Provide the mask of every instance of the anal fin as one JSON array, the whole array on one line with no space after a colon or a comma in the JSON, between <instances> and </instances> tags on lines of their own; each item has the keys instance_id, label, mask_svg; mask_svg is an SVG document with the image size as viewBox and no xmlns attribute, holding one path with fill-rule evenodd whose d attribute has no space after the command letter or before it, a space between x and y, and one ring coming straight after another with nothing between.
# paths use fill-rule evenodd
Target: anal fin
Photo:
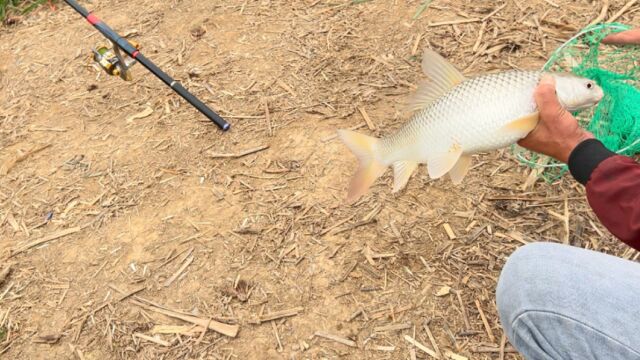
<instances>
[{"instance_id":1,"label":"anal fin","mask_svg":"<svg viewBox=\"0 0 640 360\"><path fill-rule=\"evenodd\" d=\"M413 161L399 161L393 164L394 172L394 176L393 193L396 193L402 190L407 184L411 176L415 170L418 166L418 163Z\"/></svg>"},{"instance_id":2,"label":"anal fin","mask_svg":"<svg viewBox=\"0 0 640 360\"><path fill-rule=\"evenodd\" d=\"M468 172L471 166L472 162L472 157L469 155L462 155L456 164L449 172L450 177L453 183L453 184L457 185L461 183Z\"/></svg>"},{"instance_id":3,"label":"anal fin","mask_svg":"<svg viewBox=\"0 0 640 360\"><path fill-rule=\"evenodd\" d=\"M454 144L448 151L441 153L437 153L432 155L428 158L427 165L428 169L429 177L433 179L437 179L442 177L454 168L462 155L463 151L460 146Z\"/></svg>"}]
</instances>

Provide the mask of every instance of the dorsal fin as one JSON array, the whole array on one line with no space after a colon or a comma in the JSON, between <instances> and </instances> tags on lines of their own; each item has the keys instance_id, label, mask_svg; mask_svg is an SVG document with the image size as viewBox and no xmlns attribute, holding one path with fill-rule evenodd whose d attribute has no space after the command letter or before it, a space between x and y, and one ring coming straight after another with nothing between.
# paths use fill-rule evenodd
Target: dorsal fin
<instances>
[{"instance_id":1,"label":"dorsal fin","mask_svg":"<svg viewBox=\"0 0 640 360\"><path fill-rule=\"evenodd\" d=\"M415 94L410 100L408 108L411 111L416 111L424 108L451 89L465 80L465 77L449 62L436 52L430 49L426 49L423 56L422 67L424 73L428 76L430 80L421 82Z\"/></svg>"}]
</instances>

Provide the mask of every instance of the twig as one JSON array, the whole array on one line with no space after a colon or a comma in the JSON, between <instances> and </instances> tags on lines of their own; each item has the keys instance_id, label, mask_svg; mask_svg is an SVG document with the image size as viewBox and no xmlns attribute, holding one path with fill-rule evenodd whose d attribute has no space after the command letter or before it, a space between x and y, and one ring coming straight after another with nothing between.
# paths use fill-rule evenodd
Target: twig
<instances>
[{"instance_id":1,"label":"twig","mask_svg":"<svg viewBox=\"0 0 640 360\"><path fill-rule=\"evenodd\" d=\"M426 320L423 325L423 326L436 353L440 356L442 356L442 354L431 331L428 325L428 323Z\"/></svg>"},{"instance_id":2,"label":"twig","mask_svg":"<svg viewBox=\"0 0 640 360\"><path fill-rule=\"evenodd\" d=\"M277 341L279 350L280 352L283 351L283 347L277 330L277 325L276 327L275 321L271 321L271 324Z\"/></svg>"},{"instance_id":3,"label":"twig","mask_svg":"<svg viewBox=\"0 0 640 360\"><path fill-rule=\"evenodd\" d=\"M630 0L621 8L619 12L616 13L616 14L609 18L607 22L609 23L613 23L614 22L620 17L639 0Z\"/></svg>"},{"instance_id":4,"label":"twig","mask_svg":"<svg viewBox=\"0 0 640 360\"><path fill-rule=\"evenodd\" d=\"M440 356L434 351L430 349L416 340L410 336L408 335L404 335L404 339L408 342L424 352L433 357L436 359L440 359Z\"/></svg>"},{"instance_id":5,"label":"twig","mask_svg":"<svg viewBox=\"0 0 640 360\"><path fill-rule=\"evenodd\" d=\"M357 343L353 341L345 338L330 334L320 331L316 331L318 332L315 332L314 336L324 338L330 340L352 347L357 347Z\"/></svg>"},{"instance_id":6,"label":"twig","mask_svg":"<svg viewBox=\"0 0 640 360\"><path fill-rule=\"evenodd\" d=\"M177 312L160 308L150 305L144 304L136 300L142 300L138 297L131 302L136 305L161 314L195 324L204 327L208 327L209 329L230 337L236 337L240 327L237 325L231 325L222 323L212 320L207 320L192 316L181 314Z\"/></svg>"},{"instance_id":7,"label":"twig","mask_svg":"<svg viewBox=\"0 0 640 360\"><path fill-rule=\"evenodd\" d=\"M588 25L594 25L599 23L606 18L609 7L609 0L603 0L603 5L600 13L597 18L596 18Z\"/></svg>"},{"instance_id":8,"label":"twig","mask_svg":"<svg viewBox=\"0 0 640 360\"><path fill-rule=\"evenodd\" d=\"M184 271L193 261L195 256L191 255L184 260L184 261L182 265L170 278L165 281L164 285L165 287L169 287Z\"/></svg>"},{"instance_id":9,"label":"twig","mask_svg":"<svg viewBox=\"0 0 640 360\"><path fill-rule=\"evenodd\" d=\"M507 3L504 4L489 14L483 18L480 20L484 22L487 20L492 17L503 9L507 6Z\"/></svg>"},{"instance_id":10,"label":"twig","mask_svg":"<svg viewBox=\"0 0 640 360\"><path fill-rule=\"evenodd\" d=\"M262 151L263 151L269 148L269 145L264 145L262 146L261 146L246 150L239 153L210 153L207 155L211 158L239 158L256 153Z\"/></svg>"},{"instance_id":11,"label":"twig","mask_svg":"<svg viewBox=\"0 0 640 360\"><path fill-rule=\"evenodd\" d=\"M145 285L140 287L133 290L128 293L124 293L111 284L107 285L114 290L121 293L122 294L116 301L116 302L120 302L146 289L148 287Z\"/></svg>"},{"instance_id":12,"label":"twig","mask_svg":"<svg viewBox=\"0 0 640 360\"><path fill-rule=\"evenodd\" d=\"M172 345L172 344L164 340L159 339L154 337L152 337L139 333L134 333L134 336L147 341L155 343L162 346L168 347Z\"/></svg>"},{"instance_id":13,"label":"twig","mask_svg":"<svg viewBox=\"0 0 640 360\"><path fill-rule=\"evenodd\" d=\"M376 327L374 328L374 332L399 331L409 329L413 326L411 323L404 323L400 324L395 324L383 326ZM359 312L362 312L362 309L360 309Z\"/></svg>"},{"instance_id":14,"label":"twig","mask_svg":"<svg viewBox=\"0 0 640 360\"><path fill-rule=\"evenodd\" d=\"M208 322L206 326L202 329L201 333L197 340L195 344L197 345L201 343L202 339L203 340L206 333L211 323L212 319L210 317Z\"/></svg>"},{"instance_id":15,"label":"twig","mask_svg":"<svg viewBox=\"0 0 640 360\"><path fill-rule=\"evenodd\" d=\"M474 346L476 347L471 347L471 352L476 353L500 353L502 348L498 347L486 346ZM518 351L514 348L510 346L504 348L504 353L517 353Z\"/></svg>"},{"instance_id":16,"label":"twig","mask_svg":"<svg viewBox=\"0 0 640 360\"><path fill-rule=\"evenodd\" d=\"M12 266L10 265L8 265L5 269L0 272L0 286L2 286L4 282L12 270Z\"/></svg>"},{"instance_id":17,"label":"twig","mask_svg":"<svg viewBox=\"0 0 640 360\"><path fill-rule=\"evenodd\" d=\"M482 19L478 18L473 18L471 19L465 19L461 20L449 21L433 23L429 23L428 26L431 27L435 27L448 25L452 25L469 23L482 21Z\"/></svg>"},{"instance_id":18,"label":"twig","mask_svg":"<svg viewBox=\"0 0 640 360\"><path fill-rule=\"evenodd\" d=\"M295 308L289 309L275 312L265 315L260 316L257 321L253 321L254 324L259 324L265 322L287 317L297 316L305 308L301 307L297 307Z\"/></svg>"},{"instance_id":19,"label":"twig","mask_svg":"<svg viewBox=\"0 0 640 360\"><path fill-rule=\"evenodd\" d=\"M11 252L11 257L23 252L29 249L59 238L81 231L81 227L73 227L44 237L26 244L19 248L15 249Z\"/></svg>"},{"instance_id":20,"label":"twig","mask_svg":"<svg viewBox=\"0 0 640 360\"><path fill-rule=\"evenodd\" d=\"M464 356L454 353L453 352L449 350L445 350L444 355L448 358L452 360L468 360L468 358Z\"/></svg>"},{"instance_id":21,"label":"twig","mask_svg":"<svg viewBox=\"0 0 640 360\"><path fill-rule=\"evenodd\" d=\"M480 303L476 298L475 303L477 308L479 312L484 326L490 341L490 342L495 343L495 337L483 311L481 307Z\"/></svg>"},{"instance_id":22,"label":"twig","mask_svg":"<svg viewBox=\"0 0 640 360\"><path fill-rule=\"evenodd\" d=\"M51 146L51 144L47 144L40 147L30 151L24 154L8 160L0 167L0 175L7 175L12 168L17 164L25 160L30 156L39 152Z\"/></svg>"},{"instance_id":23,"label":"twig","mask_svg":"<svg viewBox=\"0 0 640 360\"><path fill-rule=\"evenodd\" d=\"M566 197L565 196L564 205L564 227L565 233L564 244L569 244L570 236L569 216L568 201Z\"/></svg>"},{"instance_id":24,"label":"twig","mask_svg":"<svg viewBox=\"0 0 640 360\"><path fill-rule=\"evenodd\" d=\"M355 214L351 216L342 220L331 226L321 231L320 236L323 236L327 234L333 230L334 229L351 220L357 215Z\"/></svg>"},{"instance_id":25,"label":"twig","mask_svg":"<svg viewBox=\"0 0 640 360\"><path fill-rule=\"evenodd\" d=\"M461 290L460 290L455 291L455 292L458 299L461 307L461 311L463 315L463 318L466 328L465 330L471 330L471 326L468 317L467 312L462 299L461 294Z\"/></svg>"}]
</instances>

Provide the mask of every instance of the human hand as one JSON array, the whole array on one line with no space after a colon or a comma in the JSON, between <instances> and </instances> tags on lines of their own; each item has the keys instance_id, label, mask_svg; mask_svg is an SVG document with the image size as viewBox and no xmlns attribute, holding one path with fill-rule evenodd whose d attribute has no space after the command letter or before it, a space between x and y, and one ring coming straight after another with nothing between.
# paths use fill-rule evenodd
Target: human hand
<instances>
[{"instance_id":1,"label":"human hand","mask_svg":"<svg viewBox=\"0 0 640 360\"><path fill-rule=\"evenodd\" d=\"M602 43L606 44L621 45L626 45L633 44L640 45L640 28L636 29L630 30L610 35L603 39Z\"/></svg>"},{"instance_id":2,"label":"human hand","mask_svg":"<svg viewBox=\"0 0 640 360\"><path fill-rule=\"evenodd\" d=\"M577 121L568 111L563 108L558 99L555 88L555 79L551 76L546 75L541 80L534 94L539 111L539 121L537 127L524 138L518 142L519 145L532 151L552 157L563 163L567 163L570 155L577 145L583 141L589 139L594 138L594 136L580 127Z\"/></svg>"}]
</instances>

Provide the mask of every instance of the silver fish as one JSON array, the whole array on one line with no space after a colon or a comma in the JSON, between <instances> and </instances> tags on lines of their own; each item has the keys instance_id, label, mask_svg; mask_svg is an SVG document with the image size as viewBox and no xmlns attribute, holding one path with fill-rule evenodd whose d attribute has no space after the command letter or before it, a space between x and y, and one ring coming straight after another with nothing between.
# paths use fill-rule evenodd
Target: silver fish
<instances>
[{"instance_id":1,"label":"silver fish","mask_svg":"<svg viewBox=\"0 0 640 360\"><path fill-rule=\"evenodd\" d=\"M350 184L347 201L353 202L366 193L371 185L392 165L394 170L394 193L403 189L419 164L426 164L430 178L437 180L448 173L454 184L460 184L471 166L473 154L500 149L515 143L534 129L538 122L538 111L533 94L544 72L537 71L509 71L479 76L467 79L451 64L434 51L425 50L422 66L424 72L432 81L422 83L411 102L411 110L416 111L412 118L396 132L380 139L345 130L338 130L338 136L359 160L359 167ZM594 81L567 73L551 73L556 82L556 90L560 103L569 111L581 110L595 105L603 98L603 91Z\"/></svg>"}]
</instances>

